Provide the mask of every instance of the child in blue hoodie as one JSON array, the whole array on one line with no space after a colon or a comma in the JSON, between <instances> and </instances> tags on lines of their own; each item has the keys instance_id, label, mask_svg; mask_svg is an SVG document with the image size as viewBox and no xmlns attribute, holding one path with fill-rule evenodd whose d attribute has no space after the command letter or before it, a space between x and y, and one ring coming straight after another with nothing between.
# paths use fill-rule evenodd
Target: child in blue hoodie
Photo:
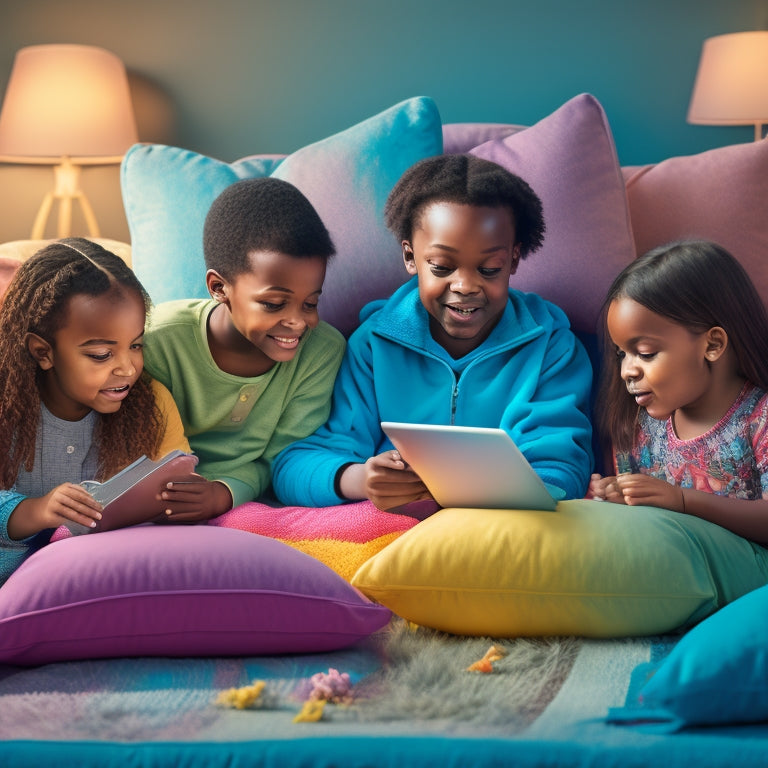
<instances>
[{"instance_id":1,"label":"child in blue hoodie","mask_svg":"<svg viewBox=\"0 0 768 768\"><path fill-rule=\"evenodd\" d=\"M385 209L385 222L400 242L406 270L413 277L387 300L372 302L362 310L360 327L351 335L335 386L329 421L312 435L282 450L272 467L275 493L284 504L319 507L367 498L381 509L394 510L413 501L431 498L421 479L405 464L381 430L381 421L496 427L506 430L542 479L568 497L582 497L589 481L592 461L589 405L592 371L586 352L572 333L564 312L541 297L508 288L520 262L541 245L545 228L540 199L523 180L494 163L469 155L444 155L420 161L406 172L391 191Z\"/></svg>"}]
</instances>

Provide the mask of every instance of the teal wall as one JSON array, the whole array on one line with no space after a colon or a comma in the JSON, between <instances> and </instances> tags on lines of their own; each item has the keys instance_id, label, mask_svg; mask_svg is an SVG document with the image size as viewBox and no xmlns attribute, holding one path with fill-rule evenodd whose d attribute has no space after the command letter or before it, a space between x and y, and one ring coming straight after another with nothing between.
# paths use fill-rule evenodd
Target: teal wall
<instances>
[{"instance_id":1,"label":"teal wall","mask_svg":"<svg viewBox=\"0 0 768 768\"><path fill-rule=\"evenodd\" d=\"M172 110L171 126L162 135L145 128L142 140L161 139L229 161L253 152L288 152L340 130L413 94L434 97L444 122L469 121L533 123L579 92L592 92L606 108L622 164L644 163L752 139L752 127L691 126L685 118L702 42L710 35L768 27L768 1L756 0L3 0L0 10L0 88L4 91L15 51L26 44L68 42L101 45L119 55L131 71L159 89Z\"/></svg>"}]
</instances>

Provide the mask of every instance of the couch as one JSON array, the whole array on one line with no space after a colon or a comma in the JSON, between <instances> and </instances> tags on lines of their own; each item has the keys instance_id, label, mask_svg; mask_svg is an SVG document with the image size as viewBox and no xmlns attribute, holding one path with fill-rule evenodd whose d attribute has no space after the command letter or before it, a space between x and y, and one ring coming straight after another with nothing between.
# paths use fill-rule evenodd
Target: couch
<instances>
[{"instance_id":1,"label":"couch","mask_svg":"<svg viewBox=\"0 0 768 768\"><path fill-rule=\"evenodd\" d=\"M329 765L459 764L464 765L721 765L734 758L744 765L763 765L768 744L767 551L715 526L663 510L574 500L560 503L557 512L443 509L425 521L380 512L365 501L323 511L248 503L203 526L161 531L147 526L55 542L30 558L0 590L0 755L7 766L45 761L52 764ZM135 145L122 163L121 182L131 236L129 260L155 302L203 294L202 225L208 206L226 185L243 177L273 175L297 184L322 214L338 248L325 284L320 316L349 335L365 302L386 296L407 278L397 247L380 216L389 189L411 163L440 152L469 152L501 163L527 180L542 198L547 227L545 245L519 268L514 284L560 304L599 367L595 336L602 299L613 277L630 260L654 245L689 236L716 239L743 262L768 301L767 140L629 168L618 163L607 116L595 97L581 93L531 127L499 123L444 124L432 99L416 97L287 156L253 155L228 164L175 146ZM276 715L295 706L293 691L311 679L308 670L345 664L365 694L363 703L332 701L312 731L294 730ZM256 673L271 681L272 699L248 706L260 714L213 711L209 698L218 688L244 684ZM93 710L106 700L115 718L99 732L78 722L69 734L54 735L63 705ZM508 647L480 678L446 673L445 668L496 640ZM529 697L527 715L505 709L515 675ZM0 269L37 248L37 242L0 247ZM39 705L55 725L37 730L26 725ZM462 700L459 708L431 708L435 698ZM4 711L17 718L3 729Z\"/></svg>"}]
</instances>

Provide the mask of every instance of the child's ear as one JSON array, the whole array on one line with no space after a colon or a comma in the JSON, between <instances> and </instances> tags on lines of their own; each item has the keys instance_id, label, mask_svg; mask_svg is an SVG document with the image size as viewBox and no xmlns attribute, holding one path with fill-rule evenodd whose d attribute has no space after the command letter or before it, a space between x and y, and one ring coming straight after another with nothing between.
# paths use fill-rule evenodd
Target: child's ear
<instances>
[{"instance_id":1,"label":"child's ear","mask_svg":"<svg viewBox=\"0 0 768 768\"><path fill-rule=\"evenodd\" d=\"M206 283L207 289L212 298L221 303L225 303L227 300L227 294L226 292L227 282L216 270L210 269L206 273Z\"/></svg>"},{"instance_id":2,"label":"child's ear","mask_svg":"<svg viewBox=\"0 0 768 768\"><path fill-rule=\"evenodd\" d=\"M404 263L407 271L410 275L415 275L417 272L412 245L405 239L401 244Z\"/></svg>"},{"instance_id":3,"label":"child's ear","mask_svg":"<svg viewBox=\"0 0 768 768\"><path fill-rule=\"evenodd\" d=\"M521 247L521 243L517 243L513 246L512 257L510 275L514 275L518 268L520 260Z\"/></svg>"},{"instance_id":4,"label":"child's ear","mask_svg":"<svg viewBox=\"0 0 768 768\"><path fill-rule=\"evenodd\" d=\"M724 353L728 345L728 338L727 333L722 327L716 326L708 330L706 336L706 344L705 357L709 362L713 362L720 358Z\"/></svg>"},{"instance_id":5,"label":"child's ear","mask_svg":"<svg viewBox=\"0 0 768 768\"><path fill-rule=\"evenodd\" d=\"M27 333L25 339L26 348L30 356L38 365L43 370L48 370L54 367L52 352L53 352L52 346L39 335L32 333Z\"/></svg>"}]
</instances>

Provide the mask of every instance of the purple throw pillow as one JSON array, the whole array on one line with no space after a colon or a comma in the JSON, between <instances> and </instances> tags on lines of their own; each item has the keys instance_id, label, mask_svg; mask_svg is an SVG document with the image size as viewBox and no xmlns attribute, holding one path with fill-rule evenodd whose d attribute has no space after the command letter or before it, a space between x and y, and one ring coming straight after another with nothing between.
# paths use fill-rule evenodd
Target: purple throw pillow
<instances>
[{"instance_id":1,"label":"purple throw pillow","mask_svg":"<svg viewBox=\"0 0 768 768\"><path fill-rule=\"evenodd\" d=\"M203 526L140 526L70 538L50 544L27 558L0 589L0 663L31 665L70 660L125 656L240 656L327 651L345 647L371 634L389 621L391 611L369 600L323 563L277 540L238 530Z\"/></svg>"}]
</instances>

